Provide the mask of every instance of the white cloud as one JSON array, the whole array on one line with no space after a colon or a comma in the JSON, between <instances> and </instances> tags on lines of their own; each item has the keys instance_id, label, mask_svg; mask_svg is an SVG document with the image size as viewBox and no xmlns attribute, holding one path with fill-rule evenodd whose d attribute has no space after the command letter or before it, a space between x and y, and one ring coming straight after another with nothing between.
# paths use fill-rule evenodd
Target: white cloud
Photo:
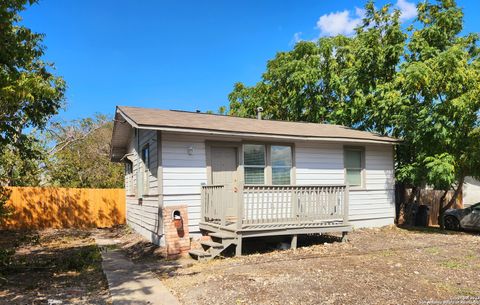
<instances>
[{"instance_id":1,"label":"white cloud","mask_svg":"<svg viewBox=\"0 0 480 305\"><path fill-rule=\"evenodd\" d=\"M316 26L320 31L320 36L334 36L339 34L348 35L353 34L354 30L361 22L365 11L356 7L354 15L349 10L345 10L340 12L336 12L323 15L318 19Z\"/></svg>"},{"instance_id":2,"label":"white cloud","mask_svg":"<svg viewBox=\"0 0 480 305\"><path fill-rule=\"evenodd\" d=\"M405 21L413 18L417 16L417 11L415 3L408 2L407 0L397 0L395 7L400 10L401 13L400 18L401 21Z\"/></svg>"},{"instance_id":3,"label":"white cloud","mask_svg":"<svg viewBox=\"0 0 480 305\"><path fill-rule=\"evenodd\" d=\"M302 33L303 32L297 32L295 33L294 33L291 43L291 44L295 44L303 40L301 37Z\"/></svg>"},{"instance_id":4,"label":"white cloud","mask_svg":"<svg viewBox=\"0 0 480 305\"><path fill-rule=\"evenodd\" d=\"M316 24L316 28L320 31L320 36L333 36L341 34L349 36L353 34L356 27L360 25L365 15L365 10L357 7L353 10L347 10L321 15ZM407 0L398 0L393 7L401 11L400 20L402 22L416 17L417 13L416 4ZM296 32L293 37L292 42L297 42L301 40L301 32Z\"/></svg>"}]
</instances>

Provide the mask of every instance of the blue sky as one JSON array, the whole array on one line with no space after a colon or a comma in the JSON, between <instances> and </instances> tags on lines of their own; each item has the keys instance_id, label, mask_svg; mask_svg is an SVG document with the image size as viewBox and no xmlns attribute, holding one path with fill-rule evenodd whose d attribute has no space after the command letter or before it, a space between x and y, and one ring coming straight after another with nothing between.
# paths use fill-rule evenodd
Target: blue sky
<instances>
[{"instance_id":1,"label":"blue sky","mask_svg":"<svg viewBox=\"0 0 480 305\"><path fill-rule=\"evenodd\" d=\"M58 74L64 77L68 85L66 109L56 119L75 119L90 116L97 112L113 115L115 105L124 105L189 110L217 110L219 106L228 104L227 96L231 92L234 83L240 81L250 85L259 80L267 62L279 51L290 50L297 39L314 39L322 35L342 33L348 35L359 19L364 1L298 1L135 1L131 0L103 1L84 0L78 1L40 0L40 3L29 8L23 14L23 23L37 32L46 34L45 43L47 49L45 58L55 63ZM465 13L465 32L477 32L480 27L480 21L477 15L480 10L480 1L458 1ZM415 13L412 7L413 0L393 0L392 2L403 11L405 22L410 22ZM387 1L376 1L378 7Z\"/></svg>"}]
</instances>

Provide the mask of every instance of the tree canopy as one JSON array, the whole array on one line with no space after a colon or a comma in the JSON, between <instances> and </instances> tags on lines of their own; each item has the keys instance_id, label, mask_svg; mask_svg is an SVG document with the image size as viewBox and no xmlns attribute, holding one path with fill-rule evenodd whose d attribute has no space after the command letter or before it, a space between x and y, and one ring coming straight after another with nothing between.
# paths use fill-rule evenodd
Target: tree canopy
<instances>
[{"instance_id":1,"label":"tree canopy","mask_svg":"<svg viewBox=\"0 0 480 305\"><path fill-rule=\"evenodd\" d=\"M276 57L267 63L267 70L258 84L248 87L238 82L229 96L230 104L230 114L241 116L254 116L257 107L263 107L265 118L339 124L380 132L384 134L388 132L388 124L382 120L382 111L372 111L383 98L396 74L396 70L402 58L406 36L402 31L398 11L391 13L389 4L377 11L372 1L366 5L365 18L353 37L338 36L320 38L317 42L303 41L297 43L292 51L277 53Z\"/></svg>"},{"instance_id":2,"label":"tree canopy","mask_svg":"<svg viewBox=\"0 0 480 305\"><path fill-rule=\"evenodd\" d=\"M122 164L110 162L111 138L113 130L113 122L103 115L97 115L93 118L87 118L79 120L75 120L69 123L52 123L48 131L48 139L55 143L54 147L50 149L49 157L46 166L45 177L49 185L65 187L92 188L118 188L123 187L124 181L124 169Z\"/></svg>"},{"instance_id":3,"label":"tree canopy","mask_svg":"<svg viewBox=\"0 0 480 305\"><path fill-rule=\"evenodd\" d=\"M20 13L29 5L35 4L37 0L10 0L0 2L0 162L0 222L3 215L7 214L5 203L9 195L4 185L11 185L20 173L32 166L39 154L35 138L28 134L33 129L43 129L50 118L57 113L63 102L66 86L64 80L53 73L54 65L44 61L45 47L43 43L44 35L33 32L28 28L20 24L21 20Z\"/></svg>"},{"instance_id":4,"label":"tree canopy","mask_svg":"<svg viewBox=\"0 0 480 305\"><path fill-rule=\"evenodd\" d=\"M20 12L24 10L27 4L32 5L38 1L32 0L11 0L0 2L0 136L0 155L4 155L6 150L13 150L15 154L19 154L22 160L35 158L36 153L35 146L35 138L30 136L26 131L34 129L43 129L50 118L57 113L63 102L66 85L63 79L53 73L54 68L53 64L44 61L45 46L43 44L44 35L33 32L21 24ZM0 178L3 184L9 184L12 168L6 168L4 162L0 167Z\"/></svg>"},{"instance_id":5,"label":"tree canopy","mask_svg":"<svg viewBox=\"0 0 480 305\"><path fill-rule=\"evenodd\" d=\"M433 3L428 1L419 3L417 7L418 15L414 23L405 29L400 22L400 12L391 9L391 4L377 9L372 1L365 5L365 17L353 36L322 37L317 42L301 41L290 51L277 53L274 59L270 60L260 82L250 87L238 82L229 96L229 114L252 118L260 105L264 110L264 118L339 124L401 138L404 143L396 148L396 179L413 187L422 187L427 184L446 191L454 188L456 192L451 201L444 205L443 211L454 203L466 176L480 177L480 91L480 66L477 34L462 35L463 23L463 13L453 0L440 0Z\"/></svg>"}]
</instances>

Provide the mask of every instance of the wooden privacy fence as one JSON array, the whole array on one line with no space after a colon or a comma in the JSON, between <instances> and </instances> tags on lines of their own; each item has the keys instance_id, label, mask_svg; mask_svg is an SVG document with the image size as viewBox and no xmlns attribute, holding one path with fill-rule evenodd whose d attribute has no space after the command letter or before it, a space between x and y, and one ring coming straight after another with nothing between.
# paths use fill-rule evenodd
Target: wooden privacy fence
<instances>
[{"instance_id":1,"label":"wooden privacy fence","mask_svg":"<svg viewBox=\"0 0 480 305\"><path fill-rule=\"evenodd\" d=\"M63 188L21 187L10 187L11 195L7 207L11 209L11 216L7 218L3 227L7 229L17 229L21 228L30 229L53 228L75 228L98 227L110 227L116 225L125 223L125 193L124 189L97 189Z\"/></svg>"},{"instance_id":2,"label":"wooden privacy fence","mask_svg":"<svg viewBox=\"0 0 480 305\"><path fill-rule=\"evenodd\" d=\"M429 207L429 211L428 226L435 226L439 225L438 219L440 212L440 199L444 192L444 191L439 190L422 189L420 192L420 197L417 202L418 205L425 205ZM457 198L452 208L457 209L463 208L463 204L462 195L460 194ZM406 201L410 197L411 193L411 189L406 189L402 199ZM451 199L453 195L453 191L449 191L446 197L446 203ZM403 214L398 221L399 225L405 222Z\"/></svg>"}]
</instances>

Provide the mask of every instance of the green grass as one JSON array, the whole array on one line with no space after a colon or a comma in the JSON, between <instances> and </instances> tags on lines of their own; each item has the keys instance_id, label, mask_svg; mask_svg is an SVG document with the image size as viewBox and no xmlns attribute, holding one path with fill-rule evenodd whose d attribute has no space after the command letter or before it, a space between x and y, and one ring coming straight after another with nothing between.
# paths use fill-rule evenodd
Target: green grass
<instances>
[{"instance_id":1,"label":"green grass","mask_svg":"<svg viewBox=\"0 0 480 305\"><path fill-rule=\"evenodd\" d=\"M389 249L385 249L387 250L383 250L378 253L380 256L385 257L390 257L395 255L396 253L393 251Z\"/></svg>"},{"instance_id":2,"label":"green grass","mask_svg":"<svg viewBox=\"0 0 480 305\"><path fill-rule=\"evenodd\" d=\"M464 257L468 260L473 260L478 259L478 258L477 254L473 251L469 251L471 252L469 253Z\"/></svg>"},{"instance_id":3,"label":"green grass","mask_svg":"<svg viewBox=\"0 0 480 305\"><path fill-rule=\"evenodd\" d=\"M451 269L460 269L467 268L468 266L467 264L457 261L459 260L450 259L452 260L443 261L441 264L443 267Z\"/></svg>"},{"instance_id":4,"label":"green grass","mask_svg":"<svg viewBox=\"0 0 480 305\"><path fill-rule=\"evenodd\" d=\"M107 245L101 246L102 249L109 250L114 250L119 249L119 246L114 244L109 244L111 245Z\"/></svg>"},{"instance_id":5,"label":"green grass","mask_svg":"<svg viewBox=\"0 0 480 305\"><path fill-rule=\"evenodd\" d=\"M474 297L478 296L478 295L475 290L471 289L472 288L461 287L456 289L456 294L460 296L467 296Z\"/></svg>"},{"instance_id":6,"label":"green grass","mask_svg":"<svg viewBox=\"0 0 480 305\"><path fill-rule=\"evenodd\" d=\"M440 249L437 247L428 247L430 248L426 248L425 251L427 253L433 255L438 255L440 253Z\"/></svg>"},{"instance_id":7,"label":"green grass","mask_svg":"<svg viewBox=\"0 0 480 305\"><path fill-rule=\"evenodd\" d=\"M81 271L93 268L95 269L99 267L99 263L101 262L101 255L100 251L96 245L87 246L75 249L71 254L63 257L57 262L57 266L58 270L67 271Z\"/></svg>"}]
</instances>

